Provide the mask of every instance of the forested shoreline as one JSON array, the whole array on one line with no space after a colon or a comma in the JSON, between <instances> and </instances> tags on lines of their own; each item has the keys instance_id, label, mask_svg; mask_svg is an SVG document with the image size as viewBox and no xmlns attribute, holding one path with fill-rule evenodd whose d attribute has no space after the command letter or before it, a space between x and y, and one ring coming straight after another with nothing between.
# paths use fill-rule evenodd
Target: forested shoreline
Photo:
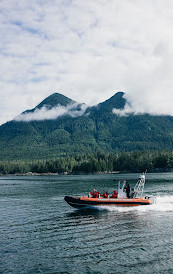
<instances>
[{"instance_id":1,"label":"forested shoreline","mask_svg":"<svg viewBox=\"0 0 173 274\"><path fill-rule=\"evenodd\" d=\"M148 172L152 172L173 171L173 152L153 152L149 151L145 152L137 151L132 152L106 153L98 152L94 154L86 154L71 156L60 158L55 159L39 160L30 161L26 160L4 161L0 161L0 175L13 174L44 174L48 173L57 174L84 174L95 173L118 172L142 172L146 170L146 168Z\"/></svg>"}]
</instances>

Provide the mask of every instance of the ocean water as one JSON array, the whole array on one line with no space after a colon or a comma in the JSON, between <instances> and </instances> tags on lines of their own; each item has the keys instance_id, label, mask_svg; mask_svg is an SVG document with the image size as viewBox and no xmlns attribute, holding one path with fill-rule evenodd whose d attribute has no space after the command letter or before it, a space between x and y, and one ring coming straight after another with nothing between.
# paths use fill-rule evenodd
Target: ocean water
<instances>
[{"instance_id":1,"label":"ocean water","mask_svg":"<svg viewBox=\"0 0 173 274\"><path fill-rule=\"evenodd\" d=\"M85 195L94 188L102 192L106 190L112 192L116 187L116 182L112 179L121 178L138 178L138 174L122 174L75 176L8 176L0 177L0 273L115 273L173 273L173 173L164 173L160 174L147 174L145 188L145 194L154 194L157 198L156 204L129 208L108 207L97 210L75 210L64 202L64 195Z\"/></svg>"}]
</instances>

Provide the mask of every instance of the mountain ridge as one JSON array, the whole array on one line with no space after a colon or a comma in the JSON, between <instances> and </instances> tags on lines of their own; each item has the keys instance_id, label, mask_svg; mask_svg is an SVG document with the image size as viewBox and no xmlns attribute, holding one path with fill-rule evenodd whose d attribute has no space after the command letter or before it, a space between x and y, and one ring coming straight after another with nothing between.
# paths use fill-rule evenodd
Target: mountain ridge
<instances>
[{"instance_id":1,"label":"mountain ridge","mask_svg":"<svg viewBox=\"0 0 173 274\"><path fill-rule=\"evenodd\" d=\"M77 110L78 108L78 111L81 107L82 106L87 105L84 103L79 103L59 93L53 93L53 94L49 96L46 98L34 108L26 111L22 112L22 115L25 114L29 113L34 112L37 110L39 110L45 107L47 110L51 110L51 109L59 106L66 107L70 105L71 107L73 104L73 108ZM110 98L106 100L105 101L93 106L88 106L88 111L91 110L99 109L102 111L107 111L112 112L113 108L120 109L121 111L124 107L126 103L126 99L123 98L124 94L124 92L117 92Z\"/></svg>"}]
</instances>

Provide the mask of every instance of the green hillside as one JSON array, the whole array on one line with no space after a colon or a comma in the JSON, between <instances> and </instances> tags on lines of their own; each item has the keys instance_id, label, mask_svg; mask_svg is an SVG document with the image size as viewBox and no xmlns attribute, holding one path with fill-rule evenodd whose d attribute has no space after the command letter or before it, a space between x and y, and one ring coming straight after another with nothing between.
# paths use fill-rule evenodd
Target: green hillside
<instances>
[{"instance_id":1,"label":"green hillside","mask_svg":"<svg viewBox=\"0 0 173 274\"><path fill-rule=\"evenodd\" d=\"M123 117L113 114L112 108L123 109L126 102L123 97L124 93L120 91L108 100L96 106L87 108L83 115L79 115L82 105L77 103L66 97L60 94L56 93L48 97L35 108L24 112L25 114L32 113L37 109L41 109L44 105L49 110L58 105L65 107L74 104L73 110L75 115L72 115L67 113L55 119L39 121L34 120L29 122L17 121L14 120L6 123L0 127L0 160L31 159L43 159L59 157L60 156L73 155L85 153L95 153L98 151L107 152L143 150L172 150L173 144L173 116L168 116L136 115L131 114Z\"/></svg>"}]
</instances>

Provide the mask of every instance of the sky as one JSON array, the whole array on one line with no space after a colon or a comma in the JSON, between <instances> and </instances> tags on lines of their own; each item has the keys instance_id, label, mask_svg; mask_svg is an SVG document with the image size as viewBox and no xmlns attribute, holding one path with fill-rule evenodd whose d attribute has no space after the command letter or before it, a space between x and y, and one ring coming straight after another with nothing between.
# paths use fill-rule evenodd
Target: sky
<instances>
[{"instance_id":1,"label":"sky","mask_svg":"<svg viewBox=\"0 0 173 274\"><path fill-rule=\"evenodd\" d=\"M56 92L60 93L80 103L85 103L89 105L95 105L109 98L119 91L123 91L130 104L130 111L128 106L127 112L159 114L173 115L173 0L167 0L49 0L0 0L0 7L0 125L11 120L25 110L33 108L48 96Z\"/></svg>"}]
</instances>

